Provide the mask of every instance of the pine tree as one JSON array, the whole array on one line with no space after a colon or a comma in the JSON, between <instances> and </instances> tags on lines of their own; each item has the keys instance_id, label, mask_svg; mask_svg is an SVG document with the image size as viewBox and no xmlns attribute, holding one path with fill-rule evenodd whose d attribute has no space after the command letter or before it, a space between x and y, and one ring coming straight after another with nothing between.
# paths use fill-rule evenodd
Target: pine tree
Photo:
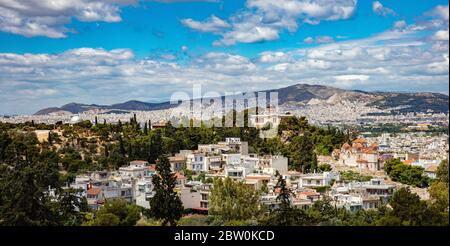
<instances>
[{"instance_id":1,"label":"pine tree","mask_svg":"<svg viewBox=\"0 0 450 246\"><path fill-rule=\"evenodd\" d=\"M154 186L155 195L150 201L150 212L154 218L163 220L162 225L164 226L168 225L175 226L177 222L181 217L184 209L180 198L174 190L176 183L176 176L171 172L170 168L170 164L168 159L166 155L161 155L156 165L157 175L153 176L152 182Z\"/></svg>"}]
</instances>

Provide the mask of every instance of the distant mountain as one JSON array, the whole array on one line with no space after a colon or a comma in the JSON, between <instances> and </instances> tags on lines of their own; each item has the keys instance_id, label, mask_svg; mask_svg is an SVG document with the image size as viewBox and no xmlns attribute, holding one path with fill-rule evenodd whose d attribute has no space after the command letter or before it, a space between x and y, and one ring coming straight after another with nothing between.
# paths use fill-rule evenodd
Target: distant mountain
<instances>
[{"instance_id":1,"label":"distant mountain","mask_svg":"<svg viewBox=\"0 0 450 246\"><path fill-rule=\"evenodd\" d=\"M107 112L114 112L118 110L123 111L149 111L165 109L171 108L177 106L169 103L170 102L158 103L150 103L133 100L132 101L128 101L124 103L115 104L111 105L105 105L87 104L71 103L67 104L60 107L53 107L42 109L35 113L35 115L43 115L63 111L69 112L75 114L80 113L91 110L111 110Z\"/></svg>"},{"instance_id":2,"label":"distant mountain","mask_svg":"<svg viewBox=\"0 0 450 246\"><path fill-rule=\"evenodd\" d=\"M393 113L420 112L425 112L448 113L449 109L449 96L438 93L426 93L422 92L418 93L380 92L368 92L357 90L347 90L321 85L298 84L292 86L276 89L264 91L262 92L278 92L279 105L296 105L301 106L319 104L336 104L343 101L358 102L365 106L386 110L390 110ZM40 110L34 114L40 115L63 111L69 112L74 114L92 110L149 111L167 109L177 106L168 102L156 103L150 103L133 100L122 103L110 105L105 105L69 103L61 107L53 107Z\"/></svg>"}]
</instances>

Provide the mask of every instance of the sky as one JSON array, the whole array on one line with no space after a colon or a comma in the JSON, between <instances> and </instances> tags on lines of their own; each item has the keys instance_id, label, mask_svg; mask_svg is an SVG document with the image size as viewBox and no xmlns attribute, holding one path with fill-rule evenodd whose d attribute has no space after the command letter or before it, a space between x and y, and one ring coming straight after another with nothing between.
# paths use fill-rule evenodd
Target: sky
<instances>
[{"instance_id":1,"label":"sky","mask_svg":"<svg viewBox=\"0 0 450 246\"><path fill-rule=\"evenodd\" d=\"M203 93L215 91L222 95L226 92L253 91L283 87L300 83L316 84L369 91L436 92L449 94L449 16L448 1L434 0L261 0L0 0L0 114L31 114L44 107L61 106L69 102L108 104L137 100L152 102L167 101L174 92L191 92L194 85L201 85Z\"/></svg>"}]
</instances>

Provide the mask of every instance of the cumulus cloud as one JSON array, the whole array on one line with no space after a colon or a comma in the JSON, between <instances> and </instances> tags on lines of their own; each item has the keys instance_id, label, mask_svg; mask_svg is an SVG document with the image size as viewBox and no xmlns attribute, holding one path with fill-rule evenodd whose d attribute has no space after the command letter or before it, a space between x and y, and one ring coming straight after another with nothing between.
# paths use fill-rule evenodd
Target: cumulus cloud
<instances>
[{"instance_id":1,"label":"cumulus cloud","mask_svg":"<svg viewBox=\"0 0 450 246\"><path fill-rule=\"evenodd\" d=\"M315 44L330 43L335 42L334 38L330 36L318 36L314 38L312 37L308 37L303 40L303 42L308 44L317 43Z\"/></svg>"},{"instance_id":2,"label":"cumulus cloud","mask_svg":"<svg viewBox=\"0 0 450 246\"><path fill-rule=\"evenodd\" d=\"M449 41L449 31L448 29L446 30L440 30L435 33L432 38L435 40L440 41Z\"/></svg>"},{"instance_id":3,"label":"cumulus cloud","mask_svg":"<svg viewBox=\"0 0 450 246\"><path fill-rule=\"evenodd\" d=\"M2 0L0 3L0 31L12 33L28 37L41 36L52 38L66 38L67 32L74 32L65 27L66 24L70 23L71 19L75 18L80 21L85 22L101 21L106 22L121 22L120 7L126 5L135 4L137 0L56 0L52 1L46 0Z\"/></svg>"},{"instance_id":4,"label":"cumulus cloud","mask_svg":"<svg viewBox=\"0 0 450 246\"><path fill-rule=\"evenodd\" d=\"M448 22L449 20L449 7L447 4L446 6L442 5L438 5L432 10L427 13L428 15L440 18L441 19Z\"/></svg>"},{"instance_id":5,"label":"cumulus cloud","mask_svg":"<svg viewBox=\"0 0 450 246\"><path fill-rule=\"evenodd\" d=\"M287 61L291 60L290 56L287 54L283 52L275 52L265 51L267 52L262 52L259 56L259 61L263 63L287 62Z\"/></svg>"},{"instance_id":6,"label":"cumulus cloud","mask_svg":"<svg viewBox=\"0 0 450 246\"><path fill-rule=\"evenodd\" d=\"M375 14L383 16L394 15L396 15L395 11L394 11L391 9L383 6L381 2L377 1L374 1L372 4L372 9Z\"/></svg>"},{"instance_id":7,"label":"cumulus cloud","mask_svg":"<svg viewBox=\"0 0 450 246\"><path fill-rule=\"evenodd\" d=\"M223 22L230 25L218 30L214 28L209 28L214 22L211 17L203 22L195 21L190 19L182 20L183 24L197 31L214 33L219 35L223 38L214 42L215 45L233 45L237 43L250 43L270 41L279 39L280 32L284 31L293 32L297 31L299 27L299 23L317 24L321 21L332 21L352 18L351 17L355 14L357 1L355 0L340 0L336 1L318 0L280 0L275 2L268 0L247 0L245 9L236 13L229 18L228 22Z\"/></svg>"},{"instance_id":8,"label":"cumulus cloud","mask_svg":"<svg viewBox=\"0 0 450 246\"><path fill-rule=\"evenodd\" d=\"M234 30L224 34L222 39L213 43L213 45L218 46L224 45L227 46L236 44L237 42L244 43L255 43L260 42L277 40L279 37L278 31L274 28L262 26L251 26L246 23L235 25Z\"/></svg>"},{"instance_id":9,"label":"cumulus cloud","mask_svg":"<svg viewBox=\"0 0 450 246\"><path fill-rule=\"evenodd\" d=\"M213 15L206 20L202 22L200 21L196 21L192 19L185 19L181 20L181 23L186 26L196 31L203 32L219 33L225 29L230 27L230 25L225 21Z\"/></svg>"},{"instance_id":10,"label":"cumulus cloud","mask_svg":"<svg viewBox=\"0 0 450 246\"><path fill-rule=\"evenodd\" d=\"M406 21L402 20L394 22L393 28L394 27L396 29L400 29L398 30L404 29L407 25Z\"/></svg>"},{"instance_id":11,"label":"cumulus cloud","mask_svg":"<svg viewBox=\"0 0 450 246\"><path fill-rule=\"evenodd\" d=\"M88 103L115 103L132 99L148 101L165 100L175 91L191 91L193 84L201 83L205 91L212 90L221 93L228 91L249 91L269 89L300 83L322 84L351 89L374 90L419 90L448 92L448 46L435 49L426 43L410 42L415 36L409 32L390 30L368 38L323 44L314 47L297 49L288 51L268 51L260 53L257 59L250 59L244 56L221 52L211 52L193 57L182 65L173 60L137 59L130 49L119 49L109 50L89 48L72 49L58 54L28 54L0 53L0 95L4 101L4 110L15 110L29 113L46 106L60 105L72 101Z\"/></svg>"},{"instance_id":12,"label":"cumulus cloud","mask_svg":"<svg viewBox=\"0 0 450 246\"><path fill-rule=\"evenodd\" d=\"M205 91L217 91L221 93L232 91L252 91L270 89L300 83L323 84L349 89L403 91L432 91L448 93L449 66L448 43L445 39L448 26L436 25L427 25L427 29L418 27L424 23L405 24L363 39L340 40L330 43L323 43L304 48L276 50L269 50L259 53L257 57L250 58L242 55L222 52L213 52L190 56L182 62L158 57L144 59L136 57L131 49L118 49L108 50L96 48L78 48L55 54L30 54L0 53L0 97L2 101L1 113L31 113L43 107L57 106L73 101L104 104L121 102L132 99L147 101L162 101L170 98L170 94L176 91L192 91L192 84L201 83ZM437 16L430 19L431 23L442 18Z\"/></svg>"}]
</instances>

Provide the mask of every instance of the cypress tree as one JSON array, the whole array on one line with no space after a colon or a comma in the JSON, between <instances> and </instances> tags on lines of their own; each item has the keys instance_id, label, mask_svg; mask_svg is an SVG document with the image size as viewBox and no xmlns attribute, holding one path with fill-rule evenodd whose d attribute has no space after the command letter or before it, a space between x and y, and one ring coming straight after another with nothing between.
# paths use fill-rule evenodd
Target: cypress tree
<instances>
[{"instance_id":1,"label":"cypress tree","mask_svg":"<svg viewBox=\"0 0 450 246\"><path fill-rule=\"evenodd\" d=\"M145 135L149 134L148 133L148 130L147 121L144 125L144 130L143 130Z\"/></svg>"},{"instance_id":2,"label":"cypress tree","mask_svg":"<svg viewBox=\"0 0 450 246\"><path fill-rule=\"evenodd\" d=\"M165 226L169 225L171 226L175 226L177 222L181 217L184 209L180 198L174 190L176 183L176 177L170 169L170 164L167 155L161 155L158 160L156 166L157 175L153 175L152 182L154 186L155 195L150 201L150 211L154 218L163 220L162 225Z\"/></svg>"},{"instance_id":3,"label":"cypress tree","mask_svg":"<svg viewBox=\"0 0 450 246\"><path fill-rule=\"evenodd\" d=\"M51 146L53 144L52 133L53 132L49 131L48 136L48 141Z\"/></svg>"},{"instance_id":4,"label":"cypress tree","mask_svg":"<svg viewBox=\"0 0 450 246\"><path fill-rule=\"evenodd\" d=\"M317 170L318 164L317 156L316 153L313 153L312 161L311 166L311 170L309 171L314 172L318 171Z\"/></svg>"},{"instance_id":5,"label":"cypress tree","mask_svg":"<svg viewBox=\"0 0 450 246\"><path fill-rule=\"evenodd\" d=\"M121 133L122 129L122 123L120 119L119 118L118 125L118 131L120 131Z\"/></svg>"},{"instance_id":6,"label":"cypress tree","mask_svg":"<svg viewBox=\"0 0 450 246\"><path fill-rule=\"evenodd\" d=\"M98 125L98 119L96 115L95 118L95 125Z\"/></svg>"},{"instance_id":7,"label":"cypress tree","mask_svg":"<svg viewBox=\"0 0 450 246\"><path fill-rule=\"evenodd\" d=\"M125 149L123 141L122 136L119 136L119 150L122 157L125 157L126 152Z\"/></svg>"},{"instance_id":8,"label":"cypress tree","mask_svg":"<svg viewBox=\"0 0 450 246\"><path fill-rule=\"evenodd\" d=\"M108 145L105 144L104 146L105 150L105 157L109 157L109 152Z\"/></svg>"}]
</instances>

